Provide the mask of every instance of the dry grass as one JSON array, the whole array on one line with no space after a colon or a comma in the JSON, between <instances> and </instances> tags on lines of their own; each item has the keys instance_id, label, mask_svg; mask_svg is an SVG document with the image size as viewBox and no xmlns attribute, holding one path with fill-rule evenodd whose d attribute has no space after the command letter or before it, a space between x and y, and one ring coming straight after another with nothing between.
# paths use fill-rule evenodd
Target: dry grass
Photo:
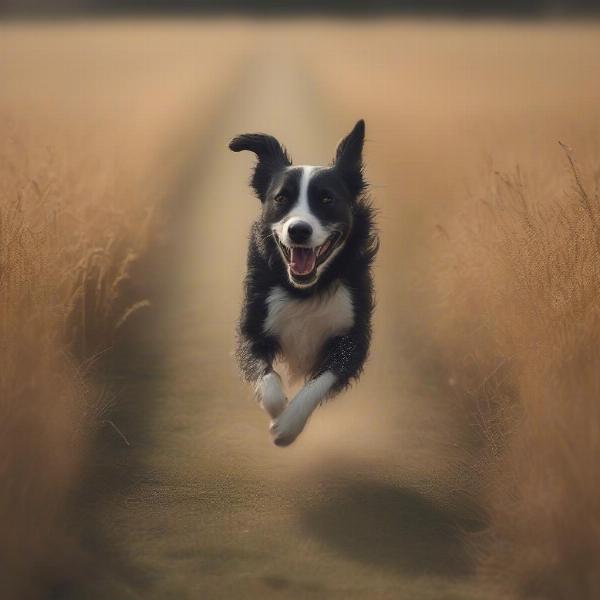
<instances>
[{"instance_id":1,"label":"dry grass","mask_svg":"<svg viewBox=\"0 0 600 600\"><path fill-rule=\"evenodd\" d=\"M336 110L331 127L340 132L359 116L367 118L369 174L381 213L382 250L378 264L377 336L391 349L404 339L406 362L413 366L415 399L436 393L471 433L473 445L454 481L473 480L491 524L477 542L480 571L497 583L501 594L518 597L593 598L599 594L600 483L596 465L600 441L598 392L600 252L597 144L600 134L600 37L597 24L480 24L387 22L362 24L311 23L285 28L271 43L302 49L324 99ZM155 237L154 209L168 191L180 157L169 154L190 114L198 116L194 131L210 116L239 49L222 45L223 31L243 45L243 28L230 24L113 24L65 26L3 26L0 37L0 240L0 483L7 492L0 499L0 575L3 597L34 595L39 586L77 564L77 538L67 518L91 436L106 398L87 376L91 366L117 342L125 324L148 309L144 289L132 274ZM558 145L560 139L574 147L582 171Z\"/></svg>"},{"instance_id":2,"label":"dry grass","mask_svg":"<svg viewBox=\"0 0 600 600\"><path fill-rule=\"evenodd\" d=\"M600 231L597 224L600 211L597 182L585 187L573 164L570 171L537 188L519 172L509 177L496 174L494 187L486 192L466 221L475 227L466 229L464 218L451 226L442 251L453 269L438 274L439 296L444 298L432 316L440 346L445 352L443 365L454 378L457 392L467 398L485 437L484 456L478 468L483 482L483 500L490 519L490 528L479 547L482 572L496 580L507 594L517 597L568 598L594 598L600 589L598 531L600 516L600 483L595 462L600 450L599 380L596 369L600 336Z\"/></svg>"},{"instance_id":3,"label":"dry grass","mask_svg":"<svg viewBox=\"0 0 600 600\"><path fill-rule=\"evenodd\" d=\"M434 385L450 410L463 414L474 441L459 480L478 496L489 519L489 528L474 541L481 574L496 583L501 596L524 598L596 598L600 592L600 480L597 469L600 446L600 380L597 367L600 336L600 200L598 193L599 84L592 74L600 69L598 27L594 24L488 24L472 26L449 23L386 23L374 27L352 26L329 34L331 64L322 61L312 47L305 50L317 74L325 98L344 98L345 110L336 120L341 127L360 115L368 121L368 169L381 210L382 250L379 266L379 335L404 336L407 360L413 365L415 398L421 401L420 387ZM583 168L577 167L571 151L558 146L559 139L572 145Z\"/></svg>"},{"instance_id":4,"label":"dry grass","mask_svg":"<svg viewBox=\"0 0 600 600\"><path fill-rule=\"evenodd\" d=\"M152 216L168 191L186 149L172 144L199 143L186 138L184 126L199 132L217 102L237 60L238 47L223 49L221 61L203 59L219 34L219 27L109 23L98 25L3 25L0 40L0 78L4 83L0 108L0 242L0 484L4 490L0 504L0 594L3 598L35 596L44 585L61 578L65 571L76 572L79 557L76 533L69 520L92 434L108 399L104 390L97 389L88 375L119 341L120 332L149 305L143 285L135 279L136 266L151 245L156 244L159 222ZM201 92L210 84L210 96Z\"/></svg>"},{"instance_id":5,"label":"dry grass","mask_svg":"<svg viewBox=\"0 0 600 600\"><path fill-rule=\"evenodd\" d=\"M61 562L72 559L72 548L64 522L68 499L81 466L90 407L88 392L74 363L68 356L62 335L63 315L56 290L58 245L49 215L40 213L31 199L40 200L41 192L32 184L30 189L4 187L0 228L2 243L0 254L0 331L2 364L0 379L1 444L0 477L4 490L0 507L2 538L0 560L4 595L33 593L38 582L33 576L47 578L53 569L60 570ZM2 172L2 182L6 185L9 174Z\"/></svg>"}]
</instances>

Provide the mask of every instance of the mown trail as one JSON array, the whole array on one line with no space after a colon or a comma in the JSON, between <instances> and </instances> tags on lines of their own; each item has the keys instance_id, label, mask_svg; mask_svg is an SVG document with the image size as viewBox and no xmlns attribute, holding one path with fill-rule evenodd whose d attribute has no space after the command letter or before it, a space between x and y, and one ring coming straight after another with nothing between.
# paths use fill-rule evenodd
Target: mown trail
<instances>
[{"instance_id":1,"label":"mown trail","mask_svg":"<svg viewBox=\"0 0 600 600\"><path fill-rule=\"evenodd\" d=\"M328 163L342 131L329 130L326 110L314 99L306 73L293 68L295 56L274 57L272 53L254 58L255 71L243 77L233 101L217 124L182 213L168 275L163 282L170 301L157 309L158 326L146 333L146 353L159 358L156 368L128 382L121 396L122 406L115 420L132 445L126 448L114 435L112 455L98 459L110 475L111 492L94 501L96 524L90 547L99 572L68 590L68 598L432 598L477 598L464 545L456 526L457 511L452 508L455 454L454 422L437 399L415 398L398 357L399 338L390 315L397 309L393 293L394 258L385 251L386 236L393 237L397 215L387 213L381 220L383 245L377 275L379 305L372 357L360 385L317 412L296 445L285 449L274 447L269 438L267 417L254 402L250 389L240 382L232 355L244 268L248 227L260 208L247 186L252 157L232 154L226 147L231 136L244 131L269 131L285 143L297 163ZM96 479L91 489L106 489L106 480ZM375 165L368 174L378 177Z\"/></svg>"}]
</instances>

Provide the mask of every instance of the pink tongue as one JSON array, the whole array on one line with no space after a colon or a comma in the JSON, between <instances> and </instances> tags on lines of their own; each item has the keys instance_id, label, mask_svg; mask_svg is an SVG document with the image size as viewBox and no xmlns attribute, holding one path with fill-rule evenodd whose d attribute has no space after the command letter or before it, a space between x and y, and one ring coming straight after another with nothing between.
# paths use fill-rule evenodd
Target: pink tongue
<instances>
[{"instance_id":1,"label":"pink tongue","mask_svg":"<svg viewBox=\"0 0 600 600\"><path fill-rule=\"evenodd\" d=\"M292 247L291 250L291 257L290 266L293 273L297 275L306 275L312 272L315 266L316 259L316 255L313 249L308 248Z\"/></svg>"}]
</instances>

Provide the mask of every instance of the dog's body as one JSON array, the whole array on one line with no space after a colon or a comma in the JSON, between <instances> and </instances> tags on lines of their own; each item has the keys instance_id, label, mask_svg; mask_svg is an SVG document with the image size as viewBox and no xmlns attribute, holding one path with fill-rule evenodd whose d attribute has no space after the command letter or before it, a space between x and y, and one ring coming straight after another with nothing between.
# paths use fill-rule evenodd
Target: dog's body
<instances>
[{"instance_id":1,"label":"dog's body","mask_svg":"<svg viewBox=\"0 0 600 600\"><path fill-rule=\"evenodd\" d=\"M235 138L229 146L233 151L252 150L259 158L251 182L263 206L262 216L252 225L245 283L245 299L240 322L237 355L244 378L255 384L260 402L273 419L271 429L276 445L288 445L294 441L317 406L324 400L345 388L361 373L369 349L373 303L373 288L370 268L378 246L371 207L364 197L362 150L364 138L364 122L359 121L353 130L339 145L333 165L329 167L293 166L285 151L276 139L262 134L247 134ZM272 368L277 357L287 362L291 378L303 378L307 383L288 404L279 375Z\"/></svg>"}]
</instances>

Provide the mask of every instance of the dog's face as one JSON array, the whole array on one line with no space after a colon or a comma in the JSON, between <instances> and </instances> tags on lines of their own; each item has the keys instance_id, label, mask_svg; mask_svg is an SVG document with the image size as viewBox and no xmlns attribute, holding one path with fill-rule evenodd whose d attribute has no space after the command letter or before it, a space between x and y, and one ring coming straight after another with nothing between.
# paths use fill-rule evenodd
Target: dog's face
<instances>
[{"instance_id":1,"label":"dog's face","mask_svg":"<svg viewBox=\"0 0 600 600\"><path fill-rule=\"evenodd\" d=\"M286 264L290 281L297 287L307 287L315 284L323 271L343 246L352 226L352 202L355 200L339 174L332 168L302 166L300 167L289 167L273 179L264 204L263 218L271 229L282 259Z\"/></svg>"},{"instance_id":2,"label":"dog's face","mask_svg":"<svg viewBox=\"0 0 600 600\"><path fill-rule=\"evenodd\" d=\"M327 167L293 166L285 150L275 138L262 134L247 134L237 137L231 142L230 147L233 151L250 150L257 154L258 159L251 183L263 205L263 220L275 240L281 259L285 264L290 282L297 288L308 288L315 285L324 271L343 247L351 232L353 221L353 205L364 189L365 185L362 174L362 150L364 142L364 122L360 120L350 134L343 139L338 146L333 164Z\"/></svg>"}]
</instances>

